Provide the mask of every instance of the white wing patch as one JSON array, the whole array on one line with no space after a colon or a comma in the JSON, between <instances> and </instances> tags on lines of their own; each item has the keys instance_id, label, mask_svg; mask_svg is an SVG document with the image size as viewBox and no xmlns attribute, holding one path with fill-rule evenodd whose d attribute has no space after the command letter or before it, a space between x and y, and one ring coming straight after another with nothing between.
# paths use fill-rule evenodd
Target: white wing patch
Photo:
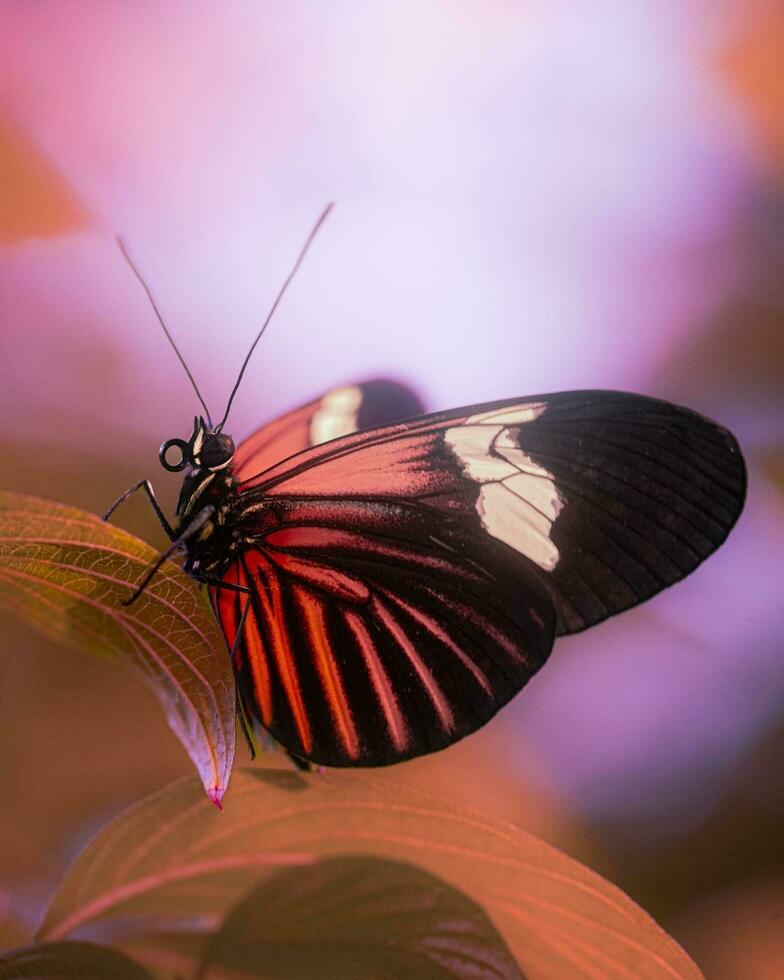
<instances>
[{"instance_id":1,"label":"white wing patch","mask_svg":"<svg viewBox=\"0 0 784 980\"><path fill-rule=\"evenodd\" d=\"M358 412L362 402L362 390L356 386L344 386L331 391L322 398L318 409L311 420L310 435L312 445L319 445L330 440L356 432L358 425Z\"/></svg>"},{"instance_id":2,"label":"white wing patch","mask_svg":"<svg viewBox=\"0 0 784 980\"><path fill-rule=\"evenodd\" d=\"M483 526L491 535L504 542L548 571L552 571L559 561L559 552L551 537L552 525L565 503L556 486L553 474L535 462L518 446L508 424L518 425L536 418L544 411L544 404L531 404L519 409L509 409L473 416L462 425L446 430L444 437L446 443L459 459L466 474L481 485L476 507Z\"/></svg>"},{"instance_id":3,"label":"white wing patch","mask_svg":"<svg viewBox=\"0 0 784 980\"><path fill-rule=\"evenodd\" d=\"M479 413L466 419L464 425L481 424L520 425L537 419L544 411L547 403L541 402L530 402L522 405L492 410L483 413Z\"/></svg>"}]
</instances>

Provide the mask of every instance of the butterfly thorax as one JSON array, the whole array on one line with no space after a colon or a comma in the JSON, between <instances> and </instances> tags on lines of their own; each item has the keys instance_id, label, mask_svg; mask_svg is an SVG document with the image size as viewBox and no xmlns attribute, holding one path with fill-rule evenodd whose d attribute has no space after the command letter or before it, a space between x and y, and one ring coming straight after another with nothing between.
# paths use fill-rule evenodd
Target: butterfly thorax
<instances>
[{"instance_id":1,"label":"butterfly thorax","mask_svg":"<svg viewBox=\"0 0 784 980\"><path fill-rule=\"evenodd\" d=\"M236 483L231 467L217 472L195 466L186 473L181 489L176 511L179 521L176 531L181 535L207 506L213 508L213 512L194 537L186 542L187 556L186 571L203 575L219 576L230 562L240 544L241 536L237 526L237 516L240 504Z\"/></svg>"}]
</instances>

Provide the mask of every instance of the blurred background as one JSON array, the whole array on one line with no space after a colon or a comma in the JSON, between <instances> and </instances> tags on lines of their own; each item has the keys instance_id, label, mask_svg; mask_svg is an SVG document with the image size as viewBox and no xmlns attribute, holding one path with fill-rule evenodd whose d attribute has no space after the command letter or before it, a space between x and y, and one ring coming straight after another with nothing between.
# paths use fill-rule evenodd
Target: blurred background
<instances>
[{"instance_id":1,"label":"blurred background","mask_svg":"<svg viewBox=\"0 0 784 980\"><path fill-rule=\"evenodd\" d=\"M264 420L337 383L383 374L410 382L431 409L574 387L628 388L688 404L736 431L751 469L748 507L724 548L688 580L635 611L558 644L546 670L484 730L451 750L382 772L382 778L427 788L523 825L610 878L653 914L713 978L779 978L784 968L784 574L784 9L779 0L592 0L570 3L441 0L267 4L43 2L0 4L0 485L100 511L138 477L149 476L171 506L179 480L159 469L156 452L163 438L186 437L199 406L112 238L122 231L211 407L224 404L244 353L314 219L329 199L338 204L258 351L238 396L229 429L238 439ZM0 651L0 882L3 907L32 924L58 877L87 838L117 811L191 768L151 695L132 673L55 646L4 615ZM123 510L124 526L158 544L162 534L141 499Z\"/></svg>"}]
</instances>

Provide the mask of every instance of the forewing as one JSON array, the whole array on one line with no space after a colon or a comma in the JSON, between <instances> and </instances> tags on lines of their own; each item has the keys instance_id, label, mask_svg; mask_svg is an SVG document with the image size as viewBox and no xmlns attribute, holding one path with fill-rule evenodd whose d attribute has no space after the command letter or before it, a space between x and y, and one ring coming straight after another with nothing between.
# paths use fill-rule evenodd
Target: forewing
<instances>
[{"instance_id":1,"label":"forewing","mask_svg":"<svg viewBox=\"0 0 784 980\"><path fill-rule=\"evenodd\" d=\"M646 599L688 574L723 542L742 509L746 485L745 467L737 442L727 430L692 411L651 398L617 392L583 391L504 401L420 417L412 421L349 436L312 449L247 481L242 488L249 498L268 501L321 500L328 511L334 500L403 500L429 521L434 533L459 551L485 535L488 551L519 575L519 594L524 595L532 572L547 588L556 607L558 633L579 631Z\"/></svg>"},{"instance_id":2,"label":"forewing","mask_svg":"<svg viewBox=\"0 0 784 980\"><path fill-rule=\"evenodd\" d=\"M373 379L365 382L333 388L322 396L267 423L238 445L234 459L234 472L239 480L247 479L293 455L311 447L356 431L382 425L419 414L423 408L418 397L406 386L388 379Z\"/></svg>"}]
</instances>

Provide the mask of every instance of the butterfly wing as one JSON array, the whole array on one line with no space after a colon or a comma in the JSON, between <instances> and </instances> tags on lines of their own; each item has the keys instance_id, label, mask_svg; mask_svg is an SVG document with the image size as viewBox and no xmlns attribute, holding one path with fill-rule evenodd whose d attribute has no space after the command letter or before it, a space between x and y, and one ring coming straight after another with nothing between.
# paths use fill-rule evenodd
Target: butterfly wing
<instances>
[{"instance_id":1,"label":"butterfly wing","mask_svg":"<svg viewBox=\"0 0 784 980\"><path fill-rule=\"evenodd\" d=\"M425 528L424 548L398 548L396 567L367 565L368 541L362 532L351 535L349 541L335 542L348 569L343 571L328 561L298 562L267 543L247 549L225 574L224 582L252 588L253 597L234 664L243 698L262 723L289 750L305 758L333 765L378 765L433 751L474 730L519 690L546 657L552 642L552 613L548 599L534 582L528 604L533 616L509 617L498 597L505 587L451 554L440 562ZM307 447L362 429L422 412L420 400L409 388L385 378L335 389L261 428L237 448L234 473L240 480ZM235 637L246 598L233 590L212 590L213 603L230 646ZM484 619L492 606L499 606L495 643L506 652L499 658L485 653ZM412 629L428 637L431 656L422 657L408 637ZM377 523L381 534L390 514L365 510L360 524ZM437 566L444 579L438 588L417 588ZM453 712L452 703L474 704L474 711ZM344 524L351 530L351 516L344 513ZM368 712L356 711L356 705L370 705ZM506 600L515 607L516 597L509 593Z\"/></svg>"},{"instance_id":2,"label":"butterfly wing","mask_svg":"<svg viewBox=\"0 0 784 980\"><path fill-rule=\"evenodd\" d=\"M746 473L736 441L727 431L691 411L641 396L610 392L575 392L500 402L426 416L342 438L308 450L243 482L244 524L253 543L226 573L226 579L253 588L253 609L236 664L240 681L263 724L294 754L330 765L378 765L441 748L479 727L525 684L547 657L554 635L582 629L642 601L690 572L724 540L742 508ZM227 637L236 627L240 598L225 591L215 599Z\"/></svg>"},{"instance_id":3,"label":"butterfly wing","mask_svg":"<svg viewBox=\"0 0 784 980\"><path fill-rule=\"evenodd\" d=\"M387 379L372 379L366 382L334 388L317 398L261 427L237 447L234 459L234 473L238 480L248 479L285 459L310 447L360 430L387 424L395 420L417 415L422 412L422 403L412 390L397 382Z\"/></svg>"},{"instance_id":4,"label":"butterfly wing","mask_svg":"<svg viewBox=\"0 0 784 980\"><path fill-rule=\"evenodd\" d=\"M484 532L495 546L531 562L546 585L557 608L559 634L579 631L642 601L689 574L724 541L742 509L746 488L745 465L736 440L726 429L688 409L641 395L600 391L578 391L496 402L432 415L354 435L310 450L245 482L242 491L270 499L409 499L435 523L447 516L462 529Z\"/></svg>"},{"instance_id":5,"label":"butterfly wing","mask_svg":"<svg viewBox=\"0 0 784 980\"><path fill-rule=\"evenodd\" d=\"M553 607L535 579L522 588L499 570L430 540L417 515L403 507L363 505L344 509L335 523L317 506L285 514L286 527L260 537L259 544L245 550L224 576L224 581L251 588L251 603L234 666L243 696L265 728L293 754L315 762L335 766L384 765L440 749L480 727L521 688L546 659L554 636ZM235 635L245 595L218 589L216 610L227 637ZM395 537L387 535L390 523L395 526Z\"/></svg>"}]
</instances>

